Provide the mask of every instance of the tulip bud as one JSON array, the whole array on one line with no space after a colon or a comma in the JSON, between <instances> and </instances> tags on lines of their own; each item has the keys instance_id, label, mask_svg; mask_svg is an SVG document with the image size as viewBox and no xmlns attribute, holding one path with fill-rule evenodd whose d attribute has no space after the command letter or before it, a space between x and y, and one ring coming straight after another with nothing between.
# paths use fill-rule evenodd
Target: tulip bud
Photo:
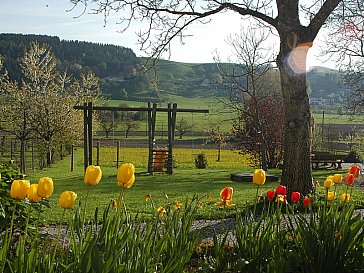
<instances>
[{"instance_id":1,"label":"tulip bud","mask_svg":"<svg viewBox=\"0 0 364 273\"><path fill-rule=\"evenodd\" d=\"M278 185L276 189L276 194L279 195L285 195L287 194L287 190L285 186L279 185Z\"/></svg>"},{"instance_id":2,"label":"tulip bud","mask_svg":"<svg viewBox=\"0 0 364 273\"><path fill-rule=\"evenodd\" d=\"M84 176L84 183L90 186L95 185L97 185L100 181L102 176L102 172L100 167L99 166L89 165L86 169Z\"/></svg>"},{"instance_id":3,"label":"tulip bud","mask_svg":"<svg viewBox=\"0 0 364 273\"><path fill-rule=\"evenodd\" d=\"M43 198L37 194L38 184L32 184L31 183L30 188L27 194L27 197L30 202L34 202L34 203L38 202Z\"/></svg>"},{"instance_id":4,"label":"tulip bud","mask_svg":"<svg viewBox=\"0 0 364 273\"><path fill-rule=\"evenodd\" d=\"M347 174L345 180L345 185L350 186L352 186L354 182L354 175L352 174Z\"/></svg>"},{"instance_id":5,"label":"tulip bud","mask_svg":"<svg viewBox=\"0 0 364 273\"><path fill-rule=\"evenodd\" d=\"M311 205L312 203L312 198L305 197L303 200L303 207L305 207L305 208Z\"/></svg>"},{"instance_id":6,"label":"tulip bud","mask_svg":"<svg viewBox=\"0 0 364 273\"><path fill-rule=\"evenodd\" d=\"M360 170L359 166L355 165L354 165L352 166L351 166L348 172L349 174L353 174L354 178L358 178L360 171Z\"/></svg>"},{"instance_id":7,"label":"tulip bud","mask_svg":"<svg viewBox=\"0 0 364 273\"><path fill-rule=\"evenodd\" d=\"M343 183L342 182L342 174L336 174L333 176L333 180L335 184Z\"/></svg>"},{"instance_id":8,"label":"tulip bud","mask_svg":"<svg viewBox=\"0 0 364 273\"><path fill-rule=\"evenodd\" d=\"M341 197L341 201L344 202L349 202L350 200L350 194L343 193Z\"/></svg>"},{"instance_id":9,"label":"tulip bud","mask_svg":"<svg viewBox=\"0 0 364 273\"><path fill-rule=\"evenodd\" d=\"M69 209L73 208L75 201L77 197L77 195L75 192L71 191L63 191L59 199L59 206L65 209Z\"/></svg>"},{"instance_id":10,"label":"tulip bud","mask_svg":"<svg viewBox=\"0 0 364 273\"><path fill-rule=\"evenodd\" d=\"M301 194L298 192L292 192L291 197L291 201L295 203L299 202L300 200Z\"/></svg>"},{"instance_id":11,"label":"tulip bud","mask_svg":"<svg viewBox=\"0 0 364 273\"><path fill-rule=\"evenodd\" d=\"M10 191L10 195L12 198L20 200L25 198L30 188L30 181L28 180L14 180L12 183Z\"/></svg>"},{"instance_id":12,"label":"tulip bud","mask_svg":"<svg viewBox=\"0 0 364 273\"><path fill-rule=\"evenodd\" d=\"M336 193L333 191L329 191L327 196L327 200L332 201L336 199Z\"/></svg>"},{"instance_id":13,"label":"tulip bud","mask_svg":"<svg viewBox=\"0 0 364 273\"><path fill-rule=\"evenodd\" d=\"M49 198L52 194L54 190L54 187L52 178L48 177L43 177L39 179L37 190L37 194L41 197L45 198Z\"/></svg>"},{"instance_id":14,"label":"tulip bud","mask_svg":"<svg viewBox=\"0 0 364 273\"><path fill-rule=\"evenodd\" d=\"M333 180L328 178L324 181L324 186L327 190L331 188L334 184Z\"/></svg>"},{"instance_id":15,"label":"tulip bud","mask_svg":"<svg viewBox=\"0 0 364 273\"><path fill-rule=\"evenodd\" d=\"M120 166L120 167L117 174L118 186L121 187L128 189L133 185L135 180L135 176L134 171L135 173L135 168L133 164L129 163L125 163Z\"/></svg>"},{"instance_id":16,"label":"tulip bud","mask_svg":"<svg viewBox=\"0 0 364 273\"><path fill-rule=\"evenodd\" d=\"M275 191L273 190L268 190L266 196L267 194L267 199L270 201L274 199L275 197Z\"/></svg>"},{"instance_id":17,"label":"tulip bud","mask_svg":"<svg viewBox=\"0 0 364 273\"><path fill-rule=\"evenodd\" d=\"M253 182L254 184L259 186L264 184L266 179L266 175L264 170L260 169L256 169L254 172L253 177Z\"/></svg>"}]
</instances>

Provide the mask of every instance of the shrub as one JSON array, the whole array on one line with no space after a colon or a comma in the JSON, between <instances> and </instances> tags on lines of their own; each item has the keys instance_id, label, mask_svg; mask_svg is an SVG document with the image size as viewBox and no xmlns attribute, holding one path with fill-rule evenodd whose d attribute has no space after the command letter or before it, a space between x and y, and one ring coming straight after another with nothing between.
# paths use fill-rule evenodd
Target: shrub
<instances>
[{"instance_id":1,"label":"shrub","mask_svg":"<svg viewBox=\"0 0 364 273\"><path fill-rule=\"evenodd\" d=\"M200 153L195 156L195 166L200 169L204 169L207 168L208 164L207 158L206 157L204 153Z\"/></svg>"},{"instance_id":2,"label":"shrub","mask_svg":"<svg viewBox=\"0 0 364 273\"><path fill-rule=\"evenodd\" d=\"M363 160L362 156L359 154L360 153L354 150L353 150L349 152L345 159L345 162L352 163L362 163L363 161Z\"/></svg>"}]
</instances>

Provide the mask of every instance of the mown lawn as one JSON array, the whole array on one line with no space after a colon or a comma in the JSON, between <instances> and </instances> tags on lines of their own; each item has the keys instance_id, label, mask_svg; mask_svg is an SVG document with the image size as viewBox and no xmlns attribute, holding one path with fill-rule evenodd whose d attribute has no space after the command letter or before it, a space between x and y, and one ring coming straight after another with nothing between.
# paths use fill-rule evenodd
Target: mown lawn
<instances>
[{"instance_id":1,"label":"mown lawn","mask_svg":"<svg viewBox=\"0 0 364 273\"><path fill-rule=\"evenodd\" d=\"M144 197L147 193L153 197L154 209L160 206L164 206L177 200L182 201L192 197L196 194L201 198L200 207L197 217L202 218L216 218L222 216L223 210L216 207L215 202L219 201L219 192L223 187L230 186L234 188L233 202L240 208L254 200L256 193L256 186L251 183L240 183L230 181L230 174L237 172L252 172L253 168L248 166L248 160L234 151L224 150L222 154L221 162L216 162L216 150L175 149L175 159L177 166L173 175L168 175L160 173L151 176L146 173L147 167L147 149L141 148L123 148L121 157L124 161L133 163L136 168L136 181L133 187L125 192L125 201L127 208L131 213L151 215L153 211L150 200L147 204ZM50 168L32 174L29 178L32 183L36 183L40 177L48 176L53 178L55 186L54 192L50 199L50 207L43 215L47 222L58 222L62 211L58 206L58 199L63 190L71 190L77 193L79 202L84 203L88 190L90 190L87 205L87 217L93 217L96 206L102 211L110 202L112 198L118 199L121 191L117 186L116 177L117 170L115 160L116 156L114 148L102 147L100 155L100 164L104 175L99 185L90 188L83 183L83 149L77 149L75 155L75 170L70 172L70 157L67 157ZM193 162L194 154L204 152L208 159L209 167L205 169L196 169ZM337 171L314 171L314 179L323 182L326 177ZM261 193L265 193L269 189L277 187L277 182L267 182L261 189ZM363 199L361 191L354 189L353 200L359 201ZM280 169L269 170L271 174L280 175ZM344 187L340 187L338 194L344 191ZM232 209L226 213L232 213L236 210ZM207 196L212 196L211 200L207 200ZM323 192L323 187L318 189ZM347 169L340 172L345 173Z\"/></svg>"}]
</instances>

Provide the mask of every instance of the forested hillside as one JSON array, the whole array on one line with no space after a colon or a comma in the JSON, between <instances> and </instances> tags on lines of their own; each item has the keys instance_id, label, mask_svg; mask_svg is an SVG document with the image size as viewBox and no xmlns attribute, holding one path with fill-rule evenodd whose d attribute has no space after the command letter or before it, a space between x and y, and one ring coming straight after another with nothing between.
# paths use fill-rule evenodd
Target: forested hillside
<instances>
[{"instance_id":1,"label":"forested hillside","mask_svg":"<svg viewBox=\"0 0 364 273\"><path fill-rule=\"evenodd\" d=\"M137 77L137 71L139 68L139 61L135 54L131 49L113 45L90 43L91 42L71 41L61 40L56 36L36 35L8 34L0 34L0 54L3 58L5 67L8 68L10 79L21 81L21 69L18 63L18 58L22 55L25 48L32 41L37 41L40 43L45 43L51 46L52 50L59 62L58 69L65 69L70 74L77 77L82 73L93 72L101 79L102 88L105 95L108 95L116 99L138 97L138 94L143 92L149 88L149 80L145 76Z\"/></svg>"},{"instance_id":2,"label":"forested hillside","mask_svg":"<svg viewBox=\"0 0 364 273\"><path fill-rule=\"evenodd\" d=\"M137 73L142 66L143 58L138 58L131 49L119 46L77 41L65 41L53 36L39 35L5 34L0 34L0 53L11 78L20 81L21 77L20 68L18 64L18 59L30 41L36 40L40 43L49 44L59 62L59 69L66 69L68 73L77 77L80 73L93 72L101 79L101 85L104 95L113 99L118 99L144 101L161 101L170 94L186 97L195 97L228 96L231 84L220 75L220 68L227 68L228 64L204 63L199 64L185 63L162 60L157 62L155 68L150 70L145 74L141 76ZM348 90L340 85L341 76L339 71L318 67L308 73L308 82L311 104L320 108L324 105L339 105L345 100Z\"/></svg>"}]
</instances>

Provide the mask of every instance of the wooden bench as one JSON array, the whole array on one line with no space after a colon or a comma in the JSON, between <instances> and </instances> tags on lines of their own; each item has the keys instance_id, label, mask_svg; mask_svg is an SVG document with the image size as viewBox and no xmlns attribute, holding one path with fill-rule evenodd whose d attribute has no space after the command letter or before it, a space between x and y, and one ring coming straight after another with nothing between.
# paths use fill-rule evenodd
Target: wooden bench
<instances>
[{"instance_id":1,"label":"wooden bench","mask_svg":"<svg viewBox=\"0 0 364 273\"><path fill-rule=\"evenodd\" d=\"M312 169L319 169L319 164L323 164L326 165L331 164L330 168L331 167L335 167L337 169L342 169L342 163L343 163L346 156L345 154L335 154L328 152L326 152L316 151L312 153L311 158Z\"/></svg>"}]
</instances>

